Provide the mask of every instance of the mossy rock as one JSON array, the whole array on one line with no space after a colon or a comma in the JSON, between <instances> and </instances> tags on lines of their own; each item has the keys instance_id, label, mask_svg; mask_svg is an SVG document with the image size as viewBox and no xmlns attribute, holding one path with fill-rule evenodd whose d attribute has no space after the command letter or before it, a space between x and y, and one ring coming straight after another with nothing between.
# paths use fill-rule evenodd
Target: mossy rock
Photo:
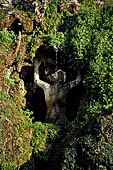
<instances>
[{"instance_id":1,"label":"mossy rock","mask_svg":"<svg viewBox=\"0 0 113 170\"><path fill-rule=\"evenodd\" d=\"M29 114L29 112L23 111L22 108L22 102L23 104L22 96L18 89L18 85L14 86L13 84L12 87L9 88L9 95L7 92L1 91L0 94L1 105L0 109L1 113L0 127L2 136L1 140L0 151L0 165L4 168L9 169L13 167L13 166L17 167L29 160L32 153L32 149L33 149L30 145L30 143L33 137L33 129L29 126L31 126L32 121L27 114Z\"/></svg>"}]
</instances>

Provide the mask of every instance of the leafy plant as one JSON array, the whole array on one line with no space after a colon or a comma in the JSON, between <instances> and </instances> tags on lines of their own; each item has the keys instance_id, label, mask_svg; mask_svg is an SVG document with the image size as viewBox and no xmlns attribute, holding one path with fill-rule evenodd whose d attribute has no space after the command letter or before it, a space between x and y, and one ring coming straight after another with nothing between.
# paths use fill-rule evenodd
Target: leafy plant
<instances>
[{"instance_id":1,"label":"leafy plant","mask_svg":"<svg viewBox=\"0 0 113 170\"><path fill-rule=\"evenodd\" d=\"M49 47L53 47L54 51L56 48L56 50L61 49L64 43L64 36L63 32L58 32L55 34L50 34L47 36L48 46Z\"/></svg>"},{"instance_id":2,"label":"leafy plant","mask_svg":"<svg viewBox=\"0 0 113 170\"><path fill-rule=\"evenodd\" d=\"M53 125L49 124L44 124L40 122L37 122L33 124L34 132L34 139L32 141L32 145L34 149L34 153L36 153L37 159L38 157L41 161L42 159L47 161L48 160L49 152L47 152L51 149L52 145L52 144L54 140L57 135L57 133L59 129L59 128Z\"/></svg>"},{"instance_id":3,"label":"leafy plant","mask_svg":"<svg viewBox=\"0 0 113 170\"><path fill-rule=\"evenodd\" d=\"M3 28L0 32L0 37L3 44L3 45L7 46L9 44L17 42L16 41L16 36L13 31L8 31L7 28Z\"/></svg>"}]
</instances>

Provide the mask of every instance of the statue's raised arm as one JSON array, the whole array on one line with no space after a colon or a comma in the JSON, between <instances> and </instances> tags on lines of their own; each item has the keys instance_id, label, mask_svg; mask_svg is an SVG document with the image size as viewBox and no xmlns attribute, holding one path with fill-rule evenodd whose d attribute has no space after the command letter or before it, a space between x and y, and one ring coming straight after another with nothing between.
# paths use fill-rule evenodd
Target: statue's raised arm
<instances>
[{"instance_id":1,"label":"statue's raised arm","mask_svg":"<svg viewBox=\"0 0 113 170\"><path fill-rule=\"evenodd\" d=\"M38 58L34 60L34 82L35 82L37 86L41 87L44 91L49 88L50 88L50 84L47 83L41 80L40 81L39 72L39 68L41 64L41 62Z\"/></svg>"},{"instance_id":2,"label":"statue's raised arm","mask_svg":"<svg viewBox=\"0 0 113 170\"><path fill-rule=\"evenodd\" d=\"M79 85L79 84L81 81L81 74L79 68L78 70L78 74L75 80L72 81L68 83L68 85L69 89L70 89L78 85Z\"/></svg>"},{"instance_id":3,"label":"statue's raised arm","mask_svg":"<svg viewBox=\"0 0 113 170\"><path fill-rule=\"evenodd\" d=\"M80 71L78 68L78 73L77 77L74 81L66 83L66 73L60 69L56 71L56 72L51 75L50 74L50 78L53 83L52 85L48 84L48 83L41 80L40 81L39 72L39 68L41 64L41 60L37 59L35 59L34 62L34 81L36 84L36 85L40 87L44 90L45 100L47 107L47 111L45 121L51 123L59 124L61 125L66 123L67 121L67 119L65 115L66 97L67 94L70 88L77 86L81 81L81 76Z\"/></svg>"}]
</instances>

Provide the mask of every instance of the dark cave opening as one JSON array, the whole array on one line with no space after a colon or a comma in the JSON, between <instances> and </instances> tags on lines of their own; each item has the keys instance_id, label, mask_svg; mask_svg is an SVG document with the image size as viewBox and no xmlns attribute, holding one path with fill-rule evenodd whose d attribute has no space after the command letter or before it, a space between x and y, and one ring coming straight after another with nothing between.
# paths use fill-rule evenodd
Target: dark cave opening
<instances>
[{"instance_id":1,"label":"dark cave opening","mask_svg":"<svg viewBox=\"0 0 113 170\"><path fill-rule=\"evenodd\" d=\"M27 92L25 96L26 100L26 109L28 109L33 112L32 119L33 117L33 122L39 121L44 122L45 122L46 109L46 105L44 97L44 93L42 89L41 88L36 86L34 82L33 77L34 72L33 71L33 67L27 66L23 66L21 70L20 77L20 78L24 80L24 85Z\"/></svg>"},{"instance_id":2,"label":"dark cave opening","mask_svg":"<svg viewBox=\"0 0 113 170\"><path fill-rule=\"evenodd\" d=\"M11 25L10 29L13 30L16 35L18 35L19 31L21 31L22 33L23 27L20 21L18 20L20 19L16 19Z\"/></svg>"}]
</instances>

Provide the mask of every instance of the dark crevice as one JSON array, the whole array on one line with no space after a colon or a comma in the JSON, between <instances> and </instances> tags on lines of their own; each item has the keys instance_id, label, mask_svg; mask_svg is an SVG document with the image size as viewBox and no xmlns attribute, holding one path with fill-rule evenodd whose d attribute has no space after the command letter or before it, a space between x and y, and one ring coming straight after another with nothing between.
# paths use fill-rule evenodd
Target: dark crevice
<instances>
[{"instance_id":1,"label":"dark crevice","mask_svg":"<svg viewBox=\"0 0 113 170\"><path fill-rule=\"evenodd\" d=\"M77 116L77 112L79 107L80 101L84 93L84 88L82 83L79 84L79 85L71 89L68 93L66 101L66 115L69 121L73 121Z\"/></svg>"},{"instance_id":2,"label":"dark crevice","mask_svg":"<svg viewBox=\"0 0 113 170\"><path fill-rule=\"evenodd\" d=\"M12 24L10 28L12 31L13 29L13 31L17 36L20 30L22 33L23 27L20 21L18 20L20 19L16 19Z\"/></svg>"},{"instance_id":3,"label":"dark crevice","mask_svg":"<svg viewBox=\"0 0 113 170\"><path fill-rule=\"evenodd\" d=\"M42 89L36 86L33 79L33 67L25 66L23 66L21 70L20 77L20 78L24 80L24 85L27 92L25 96L26 100L26 108L33 112L32 118L33 116L33 122L40 121L44 122L45 121L46 109L46 105L44 97L44 93Z\"/></svg>"}]
</instances>

